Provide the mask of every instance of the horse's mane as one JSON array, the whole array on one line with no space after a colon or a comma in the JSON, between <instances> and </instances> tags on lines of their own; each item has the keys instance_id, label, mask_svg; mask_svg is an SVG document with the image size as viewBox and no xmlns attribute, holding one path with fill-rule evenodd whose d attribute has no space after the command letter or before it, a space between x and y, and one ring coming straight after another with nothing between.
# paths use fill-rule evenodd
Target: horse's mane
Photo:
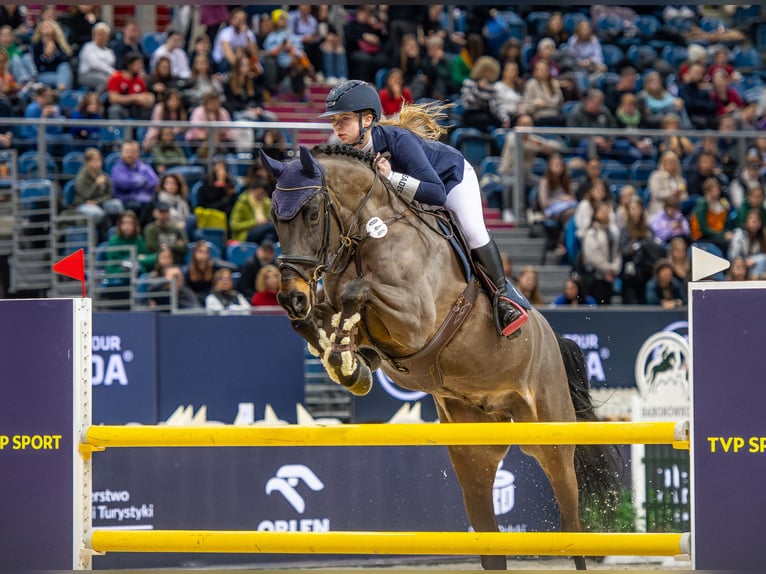
<instances>
[{"instance_id":1,"label":"horse's mane","mask_svg":"<svg viewBox=\"0 0 766 574\"><path fill-rule=\"evenodd\" d=\"M371 168L373 167L373 162L376 156L374 153L363 151L351 146L342 144L322 144L312 148L311 153L314 157L321 156L341 156L348 157L362 161Z\"/></svg>"},{"instance_id":2,"label":"horse's mane","mask_svg":"<svg viewBox=\"0 0 766 574\"><path fill-rule=\"evenodd\" d=\"M448 119L447 110L455 105L447 102L432 101L420 104L410 104L404 103L397 117L382 119L378 124L395 126L404 128L425 139L438 140L447 133L448 129L438 122Z\"/></svg>"}]
</instances>

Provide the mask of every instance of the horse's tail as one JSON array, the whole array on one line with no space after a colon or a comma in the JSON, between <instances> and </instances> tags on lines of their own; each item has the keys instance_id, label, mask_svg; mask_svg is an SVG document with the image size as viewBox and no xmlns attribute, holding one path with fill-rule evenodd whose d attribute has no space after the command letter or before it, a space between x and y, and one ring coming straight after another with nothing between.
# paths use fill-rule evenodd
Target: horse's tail
<instances>
[{"instance_id":1,"label":"horse's tail","mask_svg":"<svg viewBox=\"0 0 766 574\"><path fill-rule=\"evenodd\" d=\"M620 501L623 482L624 461L618 448L613 445L578 445L575 450L575 468L581 500L581 507L588 510L585 514L592 516L594 511L603 515L599 521L607 525L614 522L615 512ZM597 421L590 393L587 369L583 353L575 341L556 335L567 375L570 393L578 421Z\"/></svg>"}]
</instances>

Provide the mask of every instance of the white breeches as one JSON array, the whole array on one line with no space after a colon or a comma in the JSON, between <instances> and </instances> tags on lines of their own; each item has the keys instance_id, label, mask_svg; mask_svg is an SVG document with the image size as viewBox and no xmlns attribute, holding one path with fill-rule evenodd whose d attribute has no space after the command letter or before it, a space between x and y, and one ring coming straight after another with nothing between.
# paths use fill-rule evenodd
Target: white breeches
<instances>
[{"instance_id":1,"label":"white breeches","mask_svg":"<svg viewBox=\"0 0 766 574\"><path fill-rule=\"evenodd\" d=\"M445 207L460 224L466 237L469 248L474 249L486 245L491 240L484 222L482 198L479 182L474 169L466 159L465 163L463 180L448 192Z\"/></svg>"}]
</instances>

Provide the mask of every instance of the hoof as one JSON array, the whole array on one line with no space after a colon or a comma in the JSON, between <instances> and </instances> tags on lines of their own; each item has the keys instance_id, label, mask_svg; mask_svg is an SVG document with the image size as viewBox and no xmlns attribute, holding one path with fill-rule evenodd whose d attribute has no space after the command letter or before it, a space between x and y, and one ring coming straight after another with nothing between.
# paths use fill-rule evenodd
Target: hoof
<instances>
[{"instance_id":1,"label":"hoof","mask_svg":"<svg viewBox=\"0 0 766 574\"><path fill-rule=\"evenodd\" d=\"M348 389L354 396L365 396L372 390L372 374L369 368L360 361L357 361L357 367L351 377L346 380L342 381L342 385Z\"/></svg>"}]
</instances>

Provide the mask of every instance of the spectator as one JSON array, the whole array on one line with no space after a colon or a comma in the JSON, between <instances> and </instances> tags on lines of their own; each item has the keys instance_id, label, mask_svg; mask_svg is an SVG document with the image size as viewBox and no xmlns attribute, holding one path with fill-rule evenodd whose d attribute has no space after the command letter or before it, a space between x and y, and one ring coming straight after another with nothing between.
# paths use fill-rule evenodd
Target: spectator
<instances>
[{"instance_id":1,"label":"spectator","mask_svg":"<svg viewBox=\"0 0 766 574\"><path fill-rule=\"evenodd\" d=\"M707 74L710 79L714 78L715 72L719 70L724 71L729 79L733 82L739 82L743 79L741 75L730 62L730 52L725 46L721 45L713 51L713 62L709 68Z\"/></svg>"},{"instance_id":2,"label":"spectator","mask_svg":"<svg viewBox=\"0 0 766 574\"><path fill-rule=\"evenodd\" d=\"M93 219L99 234L99 241L105 240L110 223L110 217L115 218L125 210L121 200L113 197L111 178L103 169L102 155L97 148L87 148L84 153L84 164L75 177L74 182L75 195L70 208Z\"/></svg>"},{"instance_id":3,"label":"spectator","mask_svg":"<svg viewBox=\"0 0 766 574\"><path fill-rule=\"evenodd\" d=\"M114 51L108 45L111 29L106 23L100 22L93 27L92 34L92 40L85 43L82 47L79 54L78 75L78 82L80 86L90 88L98 92L104 91L107 83L116 71L117 58Z\"/></svg>"},{"instance_id":4,"label":"spectator","mask_svg":"<svg viewBox=\"0 0 766 574\"><path fill-rule=\"evenodd\" d=\"M680 118L681 126L685 128L691 128L692 126L686 111L684 100L669 93L664 87L660 74L655 71L651 71L644 76L643 88L638 95L638 105L642 115L643 127L650 129L659 128L667 114L674 114Z\"/></svg>"},{"instance_id":5,"label":"spectator","mask_svg":"<svg viewBox=\"0 0 766 574\"><path fill-rule=\"evenodd\" d=\"M324 74L326 83L331 86L348 79L348 71L347 58L343 41L339 30L330 23L329 6L326 4L320 4L318 8L319 34L321 40L320 47L322 62L321 68Z\"/></svg>"},{"instance_id":6,"label":"spectator","mask_svg":"<svg viewBox=\"0 0 766 574\"><path fill-rule=\"evenodd\" d=\"M564 306L582 306L580 305L594 306L597 304L594 298L586 293L578 278L574 276L570 276L565 280L563 293L557 296L551 305L555 307Z\"/></svg>"},{"instance_id":7,"label":"spectator","mask_svg":"<svg viewBox=\"0 0 766 574\"><path fill-rule=\"evenodd\" d=\"M622 280L622 304L645 304L645 289L647 281L651 278L655 261L660 257L665 257L665 250L662 244L656 241L648 222L643 201L636 196L628 204L626 225L619 231L620 248L622 255L622 270L620 276Z\"/></svg>"},{"instance_id":8,"label":"spectator","mask_svg":"<svg viewBox=\"0 0 766 574\"><path fill-rule=\"evenodd\" d=\"M547 218L557 220L562 230L572 216L577 206L577 202L572 187L571 177L562 158L557 152L550 156L547 168L539 184L539 192L538 196L540 207Z\"/></svg>"},{"instance_id":9,"label":"spectator","mask_svg":"<svg viewBox=\"0 0 766 574\"><path fill-rule=\"evenodd\" d=\"M169 247L173 253L174 263L179 264L183 262L187 250L188 238L184 229L176 225L171 221L170 204L163 201L158 201L154 204L153 215L154 220L145 227L143 233L148 253L156 253L161 245L165 245Z\"/></svg>"},{"instance_id":10,"label":"spectator","mask_svg":"<svg viewBox=\"0 0 766 574\"><path fill-rule=\"evenodd\" d=\"M179 173L166 173L160 180L155 198L156 203L165 203L169 206L170 214L170 225L186 230L187 221L191 214L188 196L188 189L184 177Z\"/></svg>"},{"instance_id":11,"label":"spectator","mask_svg":"<svg viewBox=\"0 0 766 574\"><path fill-rule=\"evenodd\" d=\"M585 165L585 174L574 183L575 194L578 201L582 200L585 195L592 186L596 183L602 183L607 193L607 197L603 198L602 201L609 199L611 200L611 196L612 183L608 177L603 172L602 160L597 156L591 156ZM585 227L591 222L589 218Z\"/></svg>"},{"instance_id":12,"label":"spectator","mask_svg":"<svg viewBox=\"0 0 766 574\"><path fill-rule=\"evenodd\" d=\"M244 294L246 298L251 299L255 292L254 286L258 271L265 265L277 265L275 243L269 239L264 239L258 246L255 254L247 259L240 268L241 275L237 285L237 290Z\"/></svg>"},{"instance_id":13,"label":"spectator","mask_svg":"<svg viewBox=\"0 0 766 574\"><path fill-rule=\"evenodd\" d=\"M258 272L255 285L256 291L253 295L250 302L253 307L262 306L280 306L276 296L280 289L281 275L278 267L274 265L264 265Z\"/></svg>"},{"instance_id":14,"label":"spectator","mask_svg":"<svg viewBox=\"0 0 766 574\"><path fill-rule=\"evenodd\" d=\"M211 291L205 298L205 307L207 311L222 314L227 314L231 312L238 314L251 311L251 307L246 298L233 287L232 273L230 269L222 268L213 273L213 285Z\"/></svg>"},{"instance_id":15,"label":"spectator","mask_svg":"<svg viewBox=\"0 0 766 574\"><path fill-rule=\"evenodd\" d=\"M726 273L725 278L726 281L745 281L750 280L754 277L746 259L740 256L732 259L730 266Z\"/></svg>"},{"instance_id":16,"label":"spectator","mask_svg":"<svg viewBox=\"0 0 766 574\"><path fill-rule=\"evenodd\" d=\"M543 137L536 134L519 133L514 130L506 135L502 150L501 164L498 170L503 180L503 208L502 217L505 222L513 222L514 218L513 211L513 192L515 185L516 144L519 140L522 146L524 193L526 197L530 190L539 183L540 177L532 172L533 162L538 155L545 156L561 150L562 144L557 140ZM523 114L517 119L516 127L534 127L534 121L530 114Z\"/></svg>"},{"instance_id":17,"label":"spectator","mask_svg":"<svg viewBox=\"0 0 766 574\"><path fill-rule=\"evenodd\" d=\"M661 136L655 144L658 150L661 154L667 151L673 151L680 161L691 155L696 149L695 145L688 137L677 135L677 132L682 129L680 117L671 113L664 115L662 121L660 128L670 134Z\"/></svg>"},{"instance_id":18,"label":"spectator","mask_svg":"<svg viewBox=\"0 0 766 574\"><path fill-rule=\"evenodd\" d=\"M70 31L70 38L73 45L75 53L79 52L86 42L92 38L92 32L95 25L100 22L96 5L78 5L72 8L72 13L68 20L68 27Z\"/></svg>"},{"instance_id":19,"label":"spectator","mask_svg":"<svg viewBox=\"0 0 766 574\"><path fill-rule=\"evenodd\" d=\"M275 159L282 161L287 160L287 142L282 131L275 129L267 129L262 132L262 136L260 139L261 148L266 154Z\"/></svg>"},{"instance_id":20,"label":"spectator","mask_svg":"<svg viewBox=\"0 0 766 574\"><path fill-rule=\"evenodd\" d=\"M604 99L603 92L594 88L587 91L583 99L567 117L566 122L567 127L596 129L613 128L618 127L614 116L603 104ZM570 138L576 146L581 157L587 157L591 155L590 151L591 145L595 146L595 151L600 155L608 154L615 150L615 138L596 135L592 136L578 135Z\"/></svg>"},{"instance_id":21,"label":"spectator","mask_svg":"<svg viewBox=\"0 0 766 574\"><path fill-rule=\"evenodd\" d=\"M602 203L596 206L592 223L584 237L582 248L582 263L588 275L587 290L595 298L598 305L609 305L614 292L614 281L619 275L622 268L622 257L619 245L619 238L614 227L610 227L610 220L612 216L612 207L607 203Z\"/></svg>"},{"instance_id":22,"label":"spectator","mask_svg":"<svg viewBox=\"0 0 766 574\"><path fill-rule=\"evenodd\" d=\"M744 148L742 140L733 135L723 135L727 132L732 133L739 131L736 119L731 115L724 115L719 118L718 132L724 132L716 138L718 155L723 172L728 182L734 178L740 166L745 163L742 154Z\"/></svg>"},{"instance_id":23,"label":"spectator","mask_svg":"<svg viewBox=\"0 0 766 574\"><path fill-rule=\"evenodd\" d=\"M496 93L502 109L512 118L516 118L519 113L523 100L524 81L520 75L520 70L518 62L510 60L503 64L501 77L494 85Z\"/></svg>"},{"instance_id":24,"label":"spectator","mask_svg":"<svg viewBox=\"0 0 766 574\"><path fill-rule=\"evenodd\" d=\"M235 65L237 54L242 53L254 59L258 59L258 51L255 34L249 29L247 21L247 13L239 8L232 11L229 17L229 25L221 29L217 34L213 43L212 58L219 72L227 72Z\"/></svg>"},{"instance_id":25,"label":"spectator","mask_svg":"<svg viewBox=\"0 0 766 574\"><path fill-rule=\"evenodd\" d=\"M662 211L665 200L669 197L674 197L680 202L688 199L687 184L683 176L680 161L674 152L668 151L661 156L656 170L650 174L647 185L650 198L648 212L650 217Z\"/></svg>"},{"instance_id":26,"label":"spectator","mask_svg":"<svg viewBox=\"0 0 766 574\"><path fill-rule=\"evenodd\" d=\"M71 119L76 120L100 120L104 119L104 108L98 93L96 92L87 92L83 96L77 108L71 115ZM79 125L70 127L70 132L75 140L84 140L92 142L98 142L100 129L97 125Z\"/></svg>"},{"instance_id":27,"label":"spectator","mask_svg":"<svg viewBox=\"0 0 766 574\"><path fill-rule=\"evenodd\" d=\"M673 273L673 267L668 259L663 258L657 261L655 265L653 277L647 282L646 289L646 300L648 305L660 306L664 309L669 310L674 310L686 304L685 292L680 283Z\"/></svg>"},{"instance_id":28,"label":"spectator","mask_svg":"<svg viewBox=\"0 0 766 574\"><path fill-rule=\"evenodd\" d=\"M728 251L727 258L731 261L739 257L744 259L750 276L760 280L766 272L766 232L761 209L755 208L747 212L742 226L736 228L733 232Z\"/></svg>"},{"instance_id":29,"label":"spectator","mask_svg":"<svg viewBox=\"0 0 766 574\"><path fill-rule=\"evenodd\" d=\"M446 99L451 81L450 63L445 54L443 38L437 35L429 37L426 41L426 57L423 61L423 73L426 79L426 92L424 96L439 100Z\"/></svg>"},{"instance_id":30,"label":"spectator","mask_svg":"<svg viewBox=\"0 0 766 574\"><path fill-rule=\"evenodd\" d=\"M113 69L117 64L121 64L125 56L129 53L137 53L141 55L144 61L145 67L148 63L148 54L145 54L141 45L141 33L140 28L136 20L130 19L124 25L122 29L122 35L114 40L111 45L112 50L116 61L112 65Z\"/></svg>"},{"instance_id":31,"label":"spectator","mask_svg":"<svg viewBox=\"0 0 766 574\"><path fill-rule=\"evenodd\" d=\"M687 293L687 286L691 276L691 261L689 255L689 239L683 236L677 236L670 240L668 247L668 257L673 268L673 275L679 281L683 293Z\"/></svg>"},{"instance_id":32,"label":"spectator","mask_svg":"<svg viewBox=\"0 0 766 574\"><path fill-rule=\"evenodd\" d=\"M764 203L765 192L764 191L766 188L759 186L753 186L745 190L745 198L736 209L736 214L737 212L735 223L738 228L743 226L745 215L752 209L756 209L760 211L764 221L766 221L766 206Z\"/></svg>"},{"instance_id":33,"label":"spectator","mask_svg":"<svg viewBox=\"0 0 766 574\"><path fill-rule=\"evenodd\" d=\"M615 211L615 220L618 228L622 228L627 224L628 214L627 215L628 206L632 199L638 197L635 187L631 185L623 185L620 189L618 194L617 207Z\"/></svg>"},{"instance_id":34,"label":"spectator","mask_svg":"<svg viewBox=\"0 0 766 574\"><path fill-rule=\"evenodd\" d=\"M603 181L599 179L595 179L588 187L583 195L583 199L578 202L574 215L575 235L581 242L585 235L592 223L596 207L602 203L610 203L608 193ZM610 227L613 227L615 232L620 233L615 222L614 211L610 216L609 223ZM628 217L628 224L632 220Z\"/></svg>"},{"instance_id":35,"label":"spectator","mask_svg":"<svg viewBox=\"0 0 766 574\"><path fill-rule=\"evenodd\" d=\"M203 52L199 52L192 58L192 68L190 85L183 93L184 99L187 107L192 108L196 107L200 105L205 94L212 93L220 98L224 92L220 74L211 74L211 61L209 55Z\"/></svg>"},{"instance_id":36,"label":"spectator","mask_svg":"<svg viewBox=\"0 0 766 574\"><path fill-rule=\"evenodd\" d=\"M397 67L402 71L403 85L411 91L413 99L417 100L424 96L426 80L422 70L422 66L421 49L416 35L408 33L401 36L401 43L398 49L398 59L393 62L392 69Z\"/></svg>"},{"instance_id":37,"label":"spectator","mask_svg":"<svg viewBox=\"0 0 766 574\"><path fill-rule=\"evenodd\" d=\"M20 48L17 44L10 25L4 25L0 27L0 46L7 51L9 60L8 69L19 85L23 86L29 82L33 81L37 73L37 69L31 55Z\"/></svg>"},{"instance_id":38,"label":"spectator","mask_svg":"<svg viewBox=\"0 0 766 574\"><path fill-rule=\"evenodd\" d=\"M215 156L213 163L213 168L207 179L199 191L199 196L198 205L203 208L216 210L224 214L224 229L237 198L235 182L229 173L224 156Z\"/></svg>"},{"instance_id":39,"label":"spectator","mask_svg":"<svg viewBox=\"0 0 766 574\"><path fill-rule=\"evenodd\" d=\"M721 197L722 192L720 183L716 178L710 177L703 182L703 196L697 201L690 219L691 236L692 240L713 243L724 253L728 252L728 247L732 234L729 217L730 206L726 200Z\"/></svg>"},{"instance_id":40,"label":"spectator","mask_svg":"<svg viewBox=\"0 0 766 574\"><path fill-rule=\"evenodd\" d=\"M201 306L196 294L186 285L183 272L179 266L171 265L164 268L161 275L168 283L169 288L175 292L175 299L178 309L200 309ZM159 306L165 306L170 304L170 300L159 297L153 297L150 301L150 306L154 307ZM166 286L162 284L161 289L165 289Z\"/></svg>"},{"instance_id":41,"label":"spectator","mask_svg":"<svg viewBox=\"0 0 766 574\"><path fill-rule=\"evenodd\" d=\"M249 59L244 56L239 56L231 72L230 80L224 87L224 91L226 100L224 105L235 120L266 121L275 121L277 116L263 110L263 74L259 73L257 69L253 67Z\"/></svg>"},{"instance_id":42,"label":"spectator","mask_svg":"<svg viewBox=\"0 0 766 574\"><path fill-rule=\"evenodd\" d=\"M711 90L704 81L705 67L700 63L692 63L686 76L686 80L679 89L679 95L684 102L686 110L694 127L700 129L714 129L718 126L716 116L718 107L712 96Z\"/></svg>"},{"instance_id":43,"label":"spectator","mask_svg":"<svg viewBox=\"0 0 766 574\"><path fill-rule=\"evenodd\" d=\"M669 243L672 238L679 236L687 238L690 237L690 231L689 222L681 211L681 203L678 197L671 195L663 201L663 209L652 217L650 221L650 226L656 238L665 243Z\"/></svg>"},{"instance_id":44,"label":"spectator","mask_svg":"<svg viewBox=\"0 0 766 574\"><path fill-rule=\"evenodd\" d=\"M191 76L190 64L188 55L182 47L183 39L180 33L172 28L166 31L166 41L152 53L150 59L150 69L154 69L158 60L163 57L168 58L170 66L170 74L174 77L184 80L189 80Z\"/></svg>"},{"instance_id":45,"label":"spectator","mask_svg":"<svg viewBox=\"0 0 766 574\"><path fill-rule=\"evenodd\" d=\"M213 277L214 273L217 268L211 257L210 246L208 242L203 240L199 240L194 243L189 264L185 276L185 282L193 292L195 292L201 305L204 305L205 299L212 287Z\"/></svg>"},{"instance_id":46,"label":"spectator","mask_svg":"<svg viewBox=\"0 0 766 574\"><path fill-rule=\"evenodd\" d=\"M172 74L170 58L163 56L155 60L155 64L152 71L146 79L147 88L154 96L156 102L162 102L166 94L170 90L180 91L186 87L186 82Z\"/></svg>"},{"instance_id":47,"label":"spectator","mask_svg":"<svg viewBox=\"0 0 766 574\"><path fill-rule=\"evenodd\" d=\"M152 165L157 173L161 175L169 168L188 165L188 159L184 151L176 138L173 128L165 127L161 129L158 141L151 146Z\"/></svg>"},{"instance_id":48,"label":"spectator","mask_svg":"<svg viewBox=\"0 0 766 574\"><path fill-rule=\"evenodd\" d=\"M703 182L710 178L716 178L723 189L727 182L720 167L716 165L717 159L716 155L708 149L703 149L698 155L696 162L692 163L690 167L687 171L687 191L690 198L695 199L701 197L703 193ZM711 138L713 144L715 144L715 139Z\"/></svg>"},{"instance_id":49,"label":"spectator","mask_svg":"<svg viewBox=\"0 0 766 574\"><path fill-rule=\"evenodd\" d=\"M541 60L545 61L548 64L550 76L555 79L558 79L561 74L561 68L555 59L556 51L556 43L551 37L544 37L538 41L535 54L530 58L530 68L533 69L537 62Z\"/></svg>"},{"instance_id":50,"label":"spectator","mask_svg":"<svg viewBox=\"0 0 766 574\"><path fill-rule=\"evenodd\" d=\"M145 242L142 236L139 221L136 213L129 209L119 215L116 225L116 232L110 236L107 244L111 247L123 247L134 246L136 251L136 259L142 273L150 271L156 265L156 254L148 255ZM117 276L118 282L124 285L128 283L127 279L119 277L124 275L132 262L128 260L128 250L111 250L106 253L106 258L111 263L106 266L106 276Z\"/></svg>"},{"instance_id":51,"label":"spectator","mask_svg":"<svg viewBox=\"0 0 766 574\"><path fill-rule=\"evenodd\" d=\"M145 205L151 201L159 179L157 175L150 165L141 160L139 156L139 144L134 141L125 141L121 146L121 155L120 160L116 162L111 171L114 193L115 197L121 200L127 209L132 210L136 213L141 213Z\"/></svg>"},{"instance_id":52,"label":"spectator","mask_svg":"<svg viewBox=\"0 0 766 574\"><path fill-rule=\"evenodd\" d=\"M200 8L199 20L201 25L205 26L205 34L211 47L215 42L217 35L221 28L221 25L227 22L230 17L230 13L225 5L206 5L202 4Z\"/></svg>"},{"instance_id":53,"label":"spectator","mask_svg":"<svg viewBox=\"0 0 766 574\"><path fill-rule=\"evenodd\" d=\"M203 97L201 105L195 108L192 112L189 120L191 124L210 122L232 122L230 114L221 104L219 96L214 92L210 92ZM189 143L196 146L196 154L198 158L207 158L212 150L208 149L209 141L208 128L202 127L190 127L185 134L185 140ZM213 140L216 152L224 153L234 147L236 135L232 128L215 128Z\"/></svg>"},{"instance_id":54,"label":"spectator","mask_svg":"<svg viewBox=\"0 0 766 574\"><path fill-rule=\"evenodd\" d=\"M63 119L64 117L59 106L53 102L53 92L50 87L44 84L36 84L34 92L33 101L26 106L23 116L28 119ZM72 140L71 134L65 132L62 125L48 125L45 129L45 136L49 146L49 152L56 156L61 156ZM37 125L31 122L21 128L21 134L24 139L35 142L38 136Z\"/></svg>"},{"instance_id":55,"label":"spectator","mask_svg":"<svg viewBox=\"0 0 766 574\"><path fill-rule=\"evenodd\" d=\"M236 241L246 241L260 244L266 238L276 241L277 237L275 228L270 216L271 201L267 193L267 182L263 180L257 180L250 183L245 193L240 194L231 212L229 223L232 239Z\"/></svg>"},{"instance_id":56,"label":"spectator","mask_svg":"<svg viewBox=\"0 0 766 574\"><path fill-rule=\"evenodd\" d=\"M523 100L524 104L523 109L533 117L536 125L545 126L560 126L565 122L561 112L561 107L564 101L559 82L551 77L548 63L540 59L534 66L532 76L525 84Z\"/></svg>"},{"instance_id":57,"label":"spectator","mask_svg":"<svg viewBox=\"0 0 766 574\"><path fill-rule=\"evenodd\" d=\"M12 31L20 36L24 35L28 32L26 7L22 5L7 4L5 5L0 5L0 25L11 27Z\"/></svg>"},{"instance_id":58,"label":"spectator","mask_svg":"<svg viewBox=\"0 0 766 574\"><path fill-rule=\"evenodd\" d=\"M349 21L344 27L345 45L345 50L348 60L349 77L362 80L374 84L376 70L387 66L387 60L384 48L386 35L385 26L375 17L375 7L371 5L358 5L354 19Z\"/></svg>"},{"instance_id":59,"label":"spectator","mask_svg":"<svg viewBox=\"0 0 766 574\"><path fill-rule=\"evenodd\" d=\"M157 102L152 109L151 118L152 122L159 123L167 121L183 122L187 120L187 113L185 108L184 108L180 92L174 89L170 89L162 100ZM142 142L142 147L143 151L151 151L158 138L161 129L155 125L151 125L148 129ZM166 128L170 130L174 139L183 137L185 131L183 127Z\"/></svg>"},{"instance_id":60,"label":"spectator","mask_svg":"<svg viewBox=\"0 0 766 574\"><path fill-rule=\"evenodd\" d=\"M564 26L562 13L554 10L551 14L546 25L544 26L540 37L549 37L554 41L557 48L567 43L569 39L569 35Z\"/></svg>"},{"instance_id":61,"label":"spectator","mask_svg":"<svg viewBox=\"0 0 766 574\"><path fill-rule=\"evenodd\" d=\"M31 49L37 72L36 80L61 91L72 88L73 74L70 59L73 53L72 49L67 40L61 27L54 21L42 21L37 27L31 39Z\"/></svg>"},{"instance_id":62,"label":"spectator","mask_svg":"<svg viewBox=\"0 0 766 574\"><path fill-rule=\"evenodd\" d=\"M320 48L323 38L319 32L319 23L316 17L312 13L312 4L299 4L296 9L290 11L287 16L287 30L294 37L298 39L314 70L318 71L322 71L323 67L322 53Z\"/></svg>"},{"instance_id":63,"label":"spectator","mask_svg":"<svg viewBox=\"0 0 766 574\"><path fill-rule=\"evenodd\" d=\"M573 34L568 40L566 46L566 53L574 59L576 78L578 73L585 74L585 77L592 74L603 73L607 71L607 67L604 63L602 50L600 42L593 32L590 21L586 20L582 20L577 23Z\"/></svg>"},{"instance_id":64,"label":"spectator","mask_svg":"<svg viewBox=\"0 0 766 574\"><path fill-rule=\"evenodd\" d=\"M397 68L391 68L386 75L385 85L379 92L383 115L387 117L397 117L401 109L403 104L410 104L414 103L413 96L409 88L404 87L402 71Z\"/></svg>"},{"instance_id":65,"label":"spectator","mask_svg":"<svg viewBox=\"0 0 766 574\"><path fill-rule=\"evenodd\" d=\"M619 72L619 77L617 83L612 87L606 90L605 95L605 105L616 115L622 99L625 94L635 95L637 83L638 75L635 69L631 66L626 65L621 68ZM639 110L639 118L642 117Z\"/></svg>"},{"instance_id":66,"label":"spectator","mask_svg":"<svg viewBox=\"0 0 766 574\"><path fill-rule=\"evenodd\" d=\"M712 77L712 90L711 94L712 100L716 106L716 115L720 117L726 115L739 113L745 106L745 102L736 90L730 84L730 78L727 72L723 69L717 69Z\"/></svg>"},{"instance_id":67,"label":"spectator","mask_svg":"<svg viewBox=\"0 0 766 574\"><path fill-rule=\"evenodd\" d=\"M687 81L687 77L690 69L694 64L702 66L702 73L700 77L706 83L710 81L710 77L706 75L707 67L707 51L705 47L699 44L689 44L687 48L687 60L680 65L678 71L678 76L681 80L683 82Z\"/></svg>"},{"instance_id":68,"label":"spectator","mask_svg":"<svg viewBox=\"0 0 766 574\"><path fill-rule=\"evenodd\" d=\"M460 89L465 79L469 79L471 70L474 64L484 53L484 42L481 34L469 33L467 36L465 45L457 55L452 58L450 62L452 86L455 91Z\"/></svg>"},{"instance_id":69,"label":"spectator","mask_svg":"<svg viewBox=\"0 0 766 574\"><path fill-rule=\"evenodd\" d=\"M642 121L641 115L637 105L637 97L632 93L626 93L622 95L615 114L615 118L619 127L624 127L628 132L639 128ZM654 145L650 137L629 136L617 139L616 146L626 147L633 158L639 159L643 157L650 157L654 152Z\"/></svg>"},{"instance_id":70,"label":"spectator","mask_svg":"<svg viewBox=\"0 0 766 574\"><path fill-rule=\"evenodd\" d=\"M510 127L510 117L502 105L495 87L500 71L499 62L490 56L482 56L475 63L470 73L470 77L464 81L461 90L461 101L464 108L463 121L463 126L476 128L483 132L487 133L494 127Z\"/></svg>"},{"instance_id":71,"label":"spectator","mask_svg":"<svg viewBox=\"0 0 766 574\"><path fill-rule=\"evenodd\" d=\"M533 306L540 306L544 304L544 300L540 292L539 283L539 275L533 266L525 266L521 271L518 277L518 289Z\"/></svg>"},{"instance_id":72,"label":"spectator","mask_svg":"<svg viewBox=\"0 0 766 574\"><path fill-rule=\"evenodd\" d=\"M313 76L314 72L301 44L300 38L292 35L287 28L287 14L284 10L279 9L272 11L272 18L275 29L264 38L264 71L266 75L266 84L275 92L279 92L283 81L288 78L292 92L299 96L301 100L306 101L305 86L305 76Z\"/></svg>"},{"instance_id":73,"label":"spectator","mask_svg":"<svg viewBox=\"0 0 766 574\"><path fill-rule=\"evenodd\" d=\"M130 53L125 56L121 69L114 72L108 80L106 88L109 105L108 112L109 119L117 120L140 119L148 119L155 102L154 96L149 93L142 77L143 73L143 60L140 54Z\"/></svg>"}]
</instances>

